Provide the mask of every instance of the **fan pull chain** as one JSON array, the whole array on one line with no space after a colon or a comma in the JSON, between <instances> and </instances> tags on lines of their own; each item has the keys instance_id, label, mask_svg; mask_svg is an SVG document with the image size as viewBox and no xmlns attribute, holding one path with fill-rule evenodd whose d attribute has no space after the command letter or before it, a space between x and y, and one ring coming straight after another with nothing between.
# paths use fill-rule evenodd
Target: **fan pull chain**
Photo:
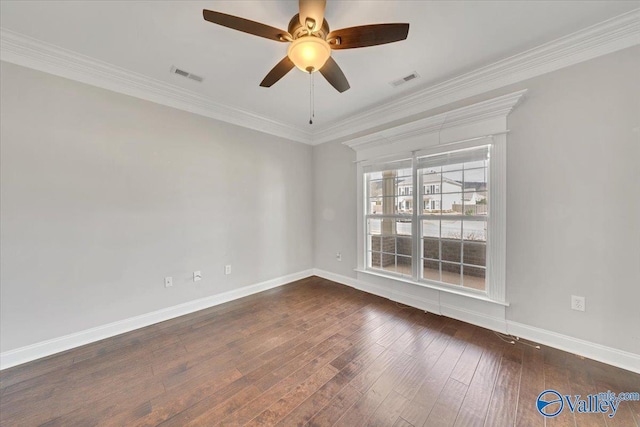
<instances>
[{"instance_id":1,"label":"fan pull chain","mask_svg":"<svg viewBox=\"0 0 640 427\"><path fill-rule=\"evenodd\" d=\"M310 79L310 113L309 124L312 125L313 123L313 119L315 116L314 92L314 80L313 73L309 71Z\"/></svg>"}]
</instances>

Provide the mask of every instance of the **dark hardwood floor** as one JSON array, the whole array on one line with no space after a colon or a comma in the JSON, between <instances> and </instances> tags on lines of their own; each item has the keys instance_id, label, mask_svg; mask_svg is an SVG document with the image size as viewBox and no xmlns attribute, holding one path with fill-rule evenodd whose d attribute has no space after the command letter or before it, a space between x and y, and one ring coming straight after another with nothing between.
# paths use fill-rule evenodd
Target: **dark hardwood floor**
<instances>
[{"instance_id":1,"label":"dark hardwood floor","mask_svg":"<svg viewBox=\"0 0 640 427\"><path fill-rule=\"evenodd\" d=\"M543 419L534 406L539 392L551 387L567 394L588 394L603 391L640 391L640 375L545 347L538 351L522 344L508 345L488 330L414 309L315 277L266 292L141 329L0 372L0 425L5 426L89 426L93 425L154 426L216 425L349 426L545 426L591 426L637 426L640 421L640 402L623 402L614 418L593 414L574 414L565 410L556 418Z\"/></svg>"}]
</instances>

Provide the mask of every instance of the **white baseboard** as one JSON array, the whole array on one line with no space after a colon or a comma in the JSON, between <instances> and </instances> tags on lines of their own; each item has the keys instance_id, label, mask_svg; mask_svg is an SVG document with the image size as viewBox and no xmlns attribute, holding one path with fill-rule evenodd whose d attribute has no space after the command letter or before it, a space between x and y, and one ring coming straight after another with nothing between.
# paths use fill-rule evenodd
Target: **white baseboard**
<instances>
[{"instance_id":1,"label":"white baseboard","mask_svg":"<svg viewBox=\"0 0 640 427\"><path fill-rule=\"evenodd\" d=\"M107 338L198 311L293 282L313 275L313 270L309 269L252 285L184 303L152 312L81 331L60 337L40 342L12 350L0 353L0 370L5 369L44 357Z\"/></svg>"},{"instance_id":2,"label":"white baseboard","mask_svg":"<svg viewBox=\"0 0 640 427\"><path fill-rule=\"evenodd\" d=\"M441 304L437 301L429 300L393 290L380 287L355 278L345 276L318 269L313 269L314 275L376 295L433 313L439 314L492 330L509 334L601 362L640 374L640 355L620 350L539 328L507 320L496 318L462 307L449 304Z\"/></svg>"},{"instance_id":3,"label":"white baseboard","mask_svg":"<svg viewBox=\"0 0 640 427\"><path fill-rule=\"evenodd\" d=\"M507 321L507 326L509 334L562 350L640 374L640 355L591 342L543 329L512 321Z\"/></svg>"},{"instance_id":4,"label":"white baseboard","mask_svg":"<svg viewBox=\"0 0 640 427\"><path fill-rule=\"evenodd\" d=\"M443 315L472 324L501 332L505 332L505 321L501 318L489 316L484 313L477 312L464 307L460 307L415 295L405 293L396 289L381 287L362 280L341 275L318 269L314 269L314 275L336 282L379 296L435 314Z\"/></svg>"},{"instance_id":5,"label":"white baseboard","mask_svg":"<svg viewBox=\"0 0 640 427\"><path fill-rule=\"evenodd\" d=\"M504 318L494 317L487 315L483 313L466 308L443 303L441 303L441 309L440 311L442 315L449 317L488 329L502 333L506 333L506 324Z\"/></svg>"},{"instance_id":6,"label":"white baseboard","mask_svg":"<svg viewBox=\"0 0 640 427\"><path fill-rule=\"evenodd\" d=\"M475 325L509 334L582 356L634 372L640 373L640 355L620 350L539 328L507 320L506 327L503 319L494 318L467 308L450 305L374 285L358 279L341 275L318 269L310 269L227 292L196 300L60 337L5 352L0 354L0 370L5 369L57 353L137 329L214 306L280 286L314 275L423 310L436 314L440 314Z\"/></svg>"}]
</instances>

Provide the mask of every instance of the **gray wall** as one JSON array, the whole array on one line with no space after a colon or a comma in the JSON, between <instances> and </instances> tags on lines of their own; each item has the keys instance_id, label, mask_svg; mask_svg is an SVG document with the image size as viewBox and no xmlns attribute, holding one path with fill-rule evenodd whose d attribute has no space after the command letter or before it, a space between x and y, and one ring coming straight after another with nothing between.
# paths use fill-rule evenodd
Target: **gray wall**
<instances>
[{"instance_id":1,"label":"gray wall","mask_svg":"<svg viewBox=\"0 0 640 427\"><path fill-rule=\"evenodd\" d=\"M634 47L561 70L428 113L446 110L524 88L529 89L525 99L509 117L507 195L507 299L511 304L507 311L507 319L612 347L640 354L640 224L640 52L640 48ZM338 264L331 256L342 247L355 252L356 230L354 225L356 190L354 155L337 142L314 147L314 209L317 214L329 209L337 213L331 222L316 216L315 267L354 278L355 255ZM570 310L571 294L586 296L586 313Z\"/></svg>"},{"instance_id":2,"label":"gray wall","mask_svg":"<svg viewBox=\"0 0 640 427\"><path fill-rule=\"evenodd\" d=\"M1 69L1 265L0 322L1 352L296 272L313 267L312 156L311 147L2 62ZM174 288L164 289L164 276L173 276ZM200 269L204 280L193 284L192 273ZM231 276L224 275L224 264L232 264Z\"/></svg>"},{"instance_id":3,"label":"gray wall","mask_svg":"<svg viewBox=\"0 0 640 427\"><path fill-rule=\"evenodd\" d=\"M355 277L354 269L357 262L357 241L355 236L357 223L356 177L355 151L339 143L326 143L314 147L313 151L314 171L314 183L315 247L315 267L324 270L351 277ZM342 261L337 260L336 255L339 251L342 255Z\"/></svg>"}]
</instances>

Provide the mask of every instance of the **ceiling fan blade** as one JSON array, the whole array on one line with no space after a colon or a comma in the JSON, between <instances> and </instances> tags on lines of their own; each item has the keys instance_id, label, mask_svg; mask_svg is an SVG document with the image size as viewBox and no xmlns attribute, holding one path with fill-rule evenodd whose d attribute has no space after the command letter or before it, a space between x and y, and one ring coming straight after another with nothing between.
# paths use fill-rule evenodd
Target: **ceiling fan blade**
<instances>
[{"instance_id":1,"label":"ceiling fan blade","mask_svg":"<svg viewBox=\"0 0 640 427\"><path fill-rule=\"evenodd\" d=\"M285 42L291 39L291 35L286 31L257 22L234 16L214 11L203 9L203 16L205 20L222 26L258 36L277 41Z\"/></svg>"},{"instance_id":2,"label":"ceiling fan blade","mask_svg":"<svg viewBox=\"0 0 640 427\"><path fill-rule=\"evenodd\" d=\"M336 30L329 33L327 40L330 44L332 49L345 49L366 47L390 43L407 39L409 28L409 23L393 23L391 24L377 24L353 27Z\"/></svg>"},{"instance_id":3,"label":"ceiling fan blade","mask_svg":"<svg viewBox=\"0 0 640 427\"><path fill-rule=\"evenodd\" d=\"M349 89L350 86L344 74L338 65L332 57L329 58L323 67L319 71L332 86L341 93Z\"/></svg>"},{"instance_id":4,"label":"ceiling fan blade","mask_svg":"<svg viewBox=\"0 0 640 427\"><path fill-rule=\"evenodd\" d=\"M294 63L290 60L288 56L285 56L267 75L260 84L260 86L265 87L270 87L277 82L283 77L294 67Z\"/></svg>"},{"instance_id":5,"label":"ceiling fan blade","mask_svg":"<svg viewBox=\"0 0 640 427\"><path fill-rule=\"evenodd\" d=\"M311 31L316 31L321 28L324 20L324 14L326 6L326 0L299 0L299 19L302 26L308 28L306 24L308 18L313 20L313 27L310 28Z\"/></svg>"}]
</instances>

